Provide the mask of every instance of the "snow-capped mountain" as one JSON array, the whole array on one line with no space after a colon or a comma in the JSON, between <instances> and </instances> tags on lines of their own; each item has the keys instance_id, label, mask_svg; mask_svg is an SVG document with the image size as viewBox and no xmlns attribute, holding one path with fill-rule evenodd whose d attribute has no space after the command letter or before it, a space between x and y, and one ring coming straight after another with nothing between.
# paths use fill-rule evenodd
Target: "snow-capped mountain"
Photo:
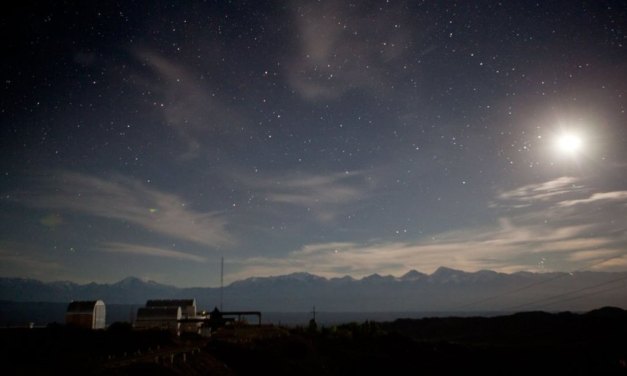
<instances>
[{"instance_id":1,"label":"snow-capped mountain","mask_svg":"<svg viewBox=\"0 0 627 376\"><path fill-rule=\"evenodd\" d=\"M336 311L455 311L587 310L609 305L627 308L627 302L624 298L627 294L627 273L580 272L572 273L519 273L507 274L486 270L470 272L441 267L430 275L412 270L399 277L375 274L358 279L348 276L330 279L303 272L277 276L248 278L225 286L223 292L223 306L229 309L249 309L267 311L308 311L314 304L319 310ZM113 284L101 284L93 283L81 285L70 282L44 283L36 280L17 278L0 278L0 300L24 302L68 302L72 300L101 299L110 304L143 304L147 299L196 298L200 308L210 309L220 304L220 289L203 287L193 288L180 288L130 277Z\"/></svg>"}]
</instances>

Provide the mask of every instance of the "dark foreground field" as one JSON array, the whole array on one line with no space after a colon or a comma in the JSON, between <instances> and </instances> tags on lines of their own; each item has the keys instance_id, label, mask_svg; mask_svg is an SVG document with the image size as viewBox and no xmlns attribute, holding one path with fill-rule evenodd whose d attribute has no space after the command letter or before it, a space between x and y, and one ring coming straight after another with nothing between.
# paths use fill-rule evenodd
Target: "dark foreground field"
<instances>
[{"instance_id":1,"label":"dark foreground field","mask_svg":"<svg viewBox=\"0 0 627 376\"><path fill-rule=\"evenodd\" d=\"M0 331L0 343L2 347L3 374L49 374L59 372L98 374L200 375L275 374L305 375L380 374L467 374L471 372L482 374L522 374L554 372L558 374L627 374L627 312L619 309L607 308L580 315L568 313L552 314L537 312L490 318L439 318L397 321L385 323L370 322L322 328L239 327L221 330L210 340L195 338L173 338L161 332L133 332L128 325L115 325L105 331L89 332L58 326L43 329L6 329Z\"/></svg>"}]
</instances>

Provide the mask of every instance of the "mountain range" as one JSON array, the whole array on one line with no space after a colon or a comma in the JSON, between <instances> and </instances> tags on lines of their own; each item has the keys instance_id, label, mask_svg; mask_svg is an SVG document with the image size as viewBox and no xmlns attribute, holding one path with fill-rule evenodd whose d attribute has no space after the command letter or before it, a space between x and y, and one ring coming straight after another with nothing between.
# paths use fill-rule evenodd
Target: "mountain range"
<instances>
[{"instance_id":1,"label":"mountain range","mask_svg":"<svg viewBox=\"0 0 627 376\"><path fill-rule=\"evenodd\" d=\"M507 274L486 270L470 272L441 267L430 275L413 270L399 277L375 274L359 279L350 277L326 278L307 273L299 273L270 277L256 277L234 282L224 287L222 292L224 310L256 310L272 312L305 312L316 306L318 310L333 312L470 312L543 310L552 311L566 310L584 311L608 305L627 308L627 272L614 273L585 271L570 273L540 273L522 272ZM0 300L15 302L69 302L73 300L103 299L107 304L142 304L149 299L195 298L199 308L208 310L220 305L220 288L203 287L181 288L130 277L113 284L55 282L45 283L37 280L18 278L0 278Z\"/></svg>"}]
</instances>

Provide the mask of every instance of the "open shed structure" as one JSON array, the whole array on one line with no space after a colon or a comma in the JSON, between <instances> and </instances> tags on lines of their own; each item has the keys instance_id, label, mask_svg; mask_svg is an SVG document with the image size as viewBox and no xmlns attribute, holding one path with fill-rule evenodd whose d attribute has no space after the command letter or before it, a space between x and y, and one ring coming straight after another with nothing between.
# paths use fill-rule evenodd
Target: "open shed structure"
<instances>
[{"instance_id":1,"label":"open shed structure","mask_svg":"<svg viewBox=\"0 0 627 376\"><path fill-rule=\"evenodd\" d=\"M97 300L93 301L72 301L68 306L65 317L66 325L71 326L89 329L104 329L106 325L106 310L104 302L101 300Z\"/></svg>"}]
</instances>

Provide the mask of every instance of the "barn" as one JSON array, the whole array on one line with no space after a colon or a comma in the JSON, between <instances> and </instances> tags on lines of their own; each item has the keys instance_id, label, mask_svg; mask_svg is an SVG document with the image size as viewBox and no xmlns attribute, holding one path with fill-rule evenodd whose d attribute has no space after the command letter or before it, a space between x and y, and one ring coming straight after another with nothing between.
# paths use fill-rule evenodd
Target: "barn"
<instances>
[{"instance_id":1,"label":"barn","mask_svg":"<svg viewBox=\"0 0 627 376\"><path fill-rule=\"evenodd\" d=\"M197 313L196 300L194 299L163 299L161 300L148 300L146 303L146 307L181 307L181 313L183 318L195 318Z\"/></svg>"},{"instance_id":2,"label":"barn","mask_svg":"<svg viewBox=\"0 0 627 376\"><path fill-rule=\"evenodd\" d=\"M182 311L180 306L153 306L151 307L142 307L138 309L137 317L133 326L137 329L152 329L167 330L177 335L180 335L180 325L179 321L182 317Z\"/></svg>"},{"instance_id":3,"label":"barn","mask_svg":"<svg viewBox=\"0 0 627 376\"><path fill-rule=\"evenodd\" d=\"M89 329L104 329L106 325L106 310L104 302L101 300L96 300L92 301L72 301L68 306L65 317L66 325L71 326Z\"/></svg>"},{"instance_id":4,"label":"barn","mask_svg":"<svg viewBox=\"0 0 627 376\"><path fill-rule=\"evenodd\" d=\"M146 308L171 307L180 307L181 311L181 317L178 319L183 319L183 321L179 328L180 331L184 333L199 333L200 331L201 323L196 321L197 315L196 299L163 299L161 300L148 300L146 303Z\"/></svg>"}]
</instances>

